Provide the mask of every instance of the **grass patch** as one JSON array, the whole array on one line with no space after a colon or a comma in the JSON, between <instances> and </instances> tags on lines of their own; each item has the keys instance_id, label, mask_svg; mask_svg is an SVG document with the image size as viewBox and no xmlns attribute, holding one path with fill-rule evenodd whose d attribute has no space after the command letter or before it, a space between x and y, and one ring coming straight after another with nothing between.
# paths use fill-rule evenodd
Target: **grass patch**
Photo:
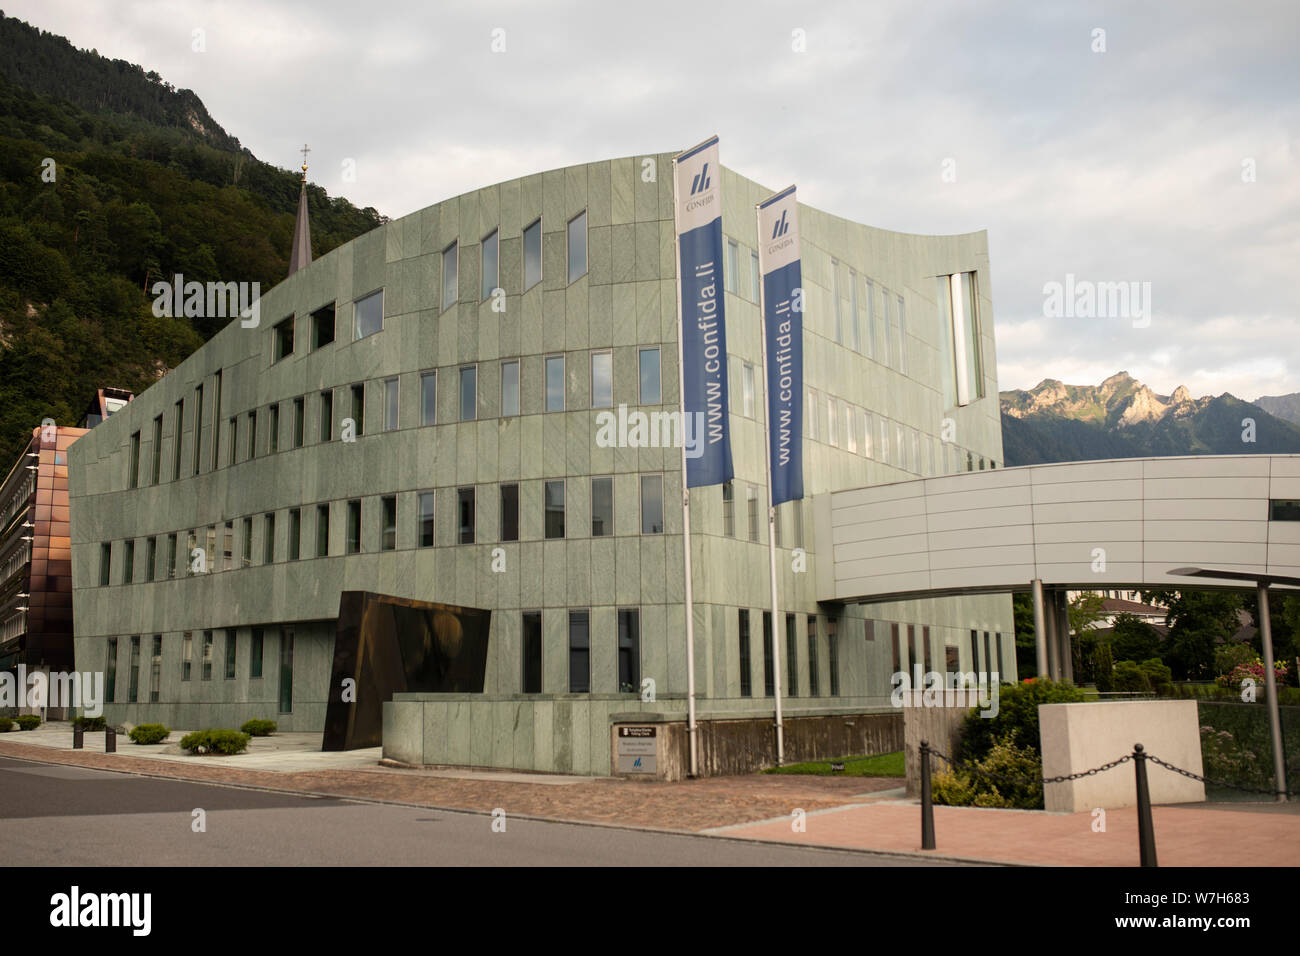
<instances>
[{"instance_id":1,"label":"grass patch","mask_svg":"<svg viewBox=\"0 0 1300 956\"><path fill-rule=\"evenodd\" d=\"M789 774L876 777L894 777L901 778L905 776L904 755L902 751L892 753L872 756L860 756L839 758L833 761L816 761L793 764L766 770L769 774ZM831 763L843 763L845 770L832 772Z\"/></svg>"}]
</instances>

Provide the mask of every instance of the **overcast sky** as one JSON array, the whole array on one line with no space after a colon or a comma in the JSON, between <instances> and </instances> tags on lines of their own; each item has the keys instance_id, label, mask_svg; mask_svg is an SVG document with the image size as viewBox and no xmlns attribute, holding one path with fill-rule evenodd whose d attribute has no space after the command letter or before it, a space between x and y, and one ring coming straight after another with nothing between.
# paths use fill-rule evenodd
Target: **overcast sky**
<instances>
[{"instance_id":1,"label":"overcast sky","mask_svg":"<svg viewBox=\"0 0 1300 956\"><path fill-rule=\"evenodd\" d=\"M1076 3L931 3L485 2L297 0L7 0L4 11L102 54L136 62L200 96L216 120L262 160L291 169L308 141L313 182L394 218L473 188L549 168L613 157L684 148L717 131L725 165L775 188L794 181L809 205L882 228L938 234L988 229L1001 388L1030 387L1046 377L1092 385L1122 368L1166 395L1182 383L1196 396L1227 391L1244 398L1300 391L1300 55L1300 3L1280 2ZM1043 286L1078 281L1150 283L1151 320L1123 316L1051 317ZM342 163L355 159L356 182L343 182ZM193 51L193 30L205 30L205 52ZM504 31L504 53L491 50L497 29Z\"/></svg>"}]
</instances>

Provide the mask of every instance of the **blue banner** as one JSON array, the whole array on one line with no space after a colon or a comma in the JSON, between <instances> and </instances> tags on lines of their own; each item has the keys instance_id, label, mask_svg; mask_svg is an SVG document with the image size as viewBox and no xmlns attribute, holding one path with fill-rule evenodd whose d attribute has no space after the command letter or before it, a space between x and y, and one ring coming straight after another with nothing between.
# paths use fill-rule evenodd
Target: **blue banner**
<instances>
[{"instance_id":1,"label":"blue banner","mask_svg":"<svg viewBox=\"0 0 1300 956\"><path fill-rule=\"evenodd\" d=\"M771 502L773 506L803 497L802 451L803 391L802 319L803 298L797 205L794 186L759 204L758 211L760 272L762 283L771 482Z\"/></svg>"},{"instance_id":2,"label":"blue banner","mask_svg":"<svg viewBox=\"0 0 1300 956\"><path fill-rule=\"evenodd\" d=\"M681 325L683 434L688 437L687 487L698 487L728 482L734 475L729 436L728 377L723 278L723 247L721 191L717 136L674 159L675 215L679 251L678 274Z\"/></svg>"}]
</instances>

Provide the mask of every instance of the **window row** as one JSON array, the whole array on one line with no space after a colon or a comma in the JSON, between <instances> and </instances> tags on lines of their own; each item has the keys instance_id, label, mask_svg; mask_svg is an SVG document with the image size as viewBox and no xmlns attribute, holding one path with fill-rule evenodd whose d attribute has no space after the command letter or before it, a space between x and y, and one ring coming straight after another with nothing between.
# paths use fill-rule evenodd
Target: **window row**
<instances>
[{"instance_id":1,"label":"window row","mask_svg":"<svg viewBox=\"0 0 1300 956\"><path fill-rule=\"evenodd\" d=\"M255 546L256 517L247 516L185 533L183 554L179 554L180 532L146 537L142 582L203 573L226 571L285 560L330 556L332 506L341 504L344 511L343 554L397 550L399 520L409 523L414 548L435 547L435 489L411 493L378 496L378 526L372 532L364 518L363 499L359 498L287 509L287 526L282 554L277 548L277 511L261 514L260 548ZM539 523L542 540L586 537L584 530L568 521L567 490L578 482L589 482L588 509L591 537L606 537L615 534L615 476L599 476L586 479L558 479L527 483L541 486ZM490 487L470 486L440 490L441 497L455 496L445 507L454 507L454 540L443 544L476 544L480 500ZM664 500L663 475L638 475L636 505L640 535L664 533ZM520 483L497 485L499 542L521 541ZM120 584L136 583L136 539L124 539ZM102 587L112 584L113 542L102 542L100 551L99 582ZM314 535L307 537L306 521L314 519ZM404 517L399 516L399 499L403 504Z\"/></svg>"},{"instance_id":2,"label":"window row","mask_svg":"<svg viewBox=\"0 0 1300 956\"><path fill-rule=\"evenodd\" d=\"M842 265L837 259L831 258L831 293L834 316L834 341L902 374L908 374L907 316L904 296L881 285L877 295L877 283Z\"/></svg>"},{"instance_id":3,"label":"window row","mask_svg":"<svg viewBox=\"0 0 1300 956\"><path fill-rule=\"evenodd\" d=\"M562 693L636 693L640 690L641 672L640 614L638 608L619 608L616 614L616 632L602 639L613 641L617 662L616 686L595 688L592 676L592 636L590 609L568 609L567 614L567 683ZM543 661L543 612L539 610L521 612L521 636L520 687L523 694L537 694L556 691L545 688Z\"/></svg>"},{"instance_id":4,"label":"window row","mask_svg":"<svg viewBox=\"0 0 1300 956\"><path fill-rule=\"evenodd\" d=\"M888 622L867 621L867 640L874 640L875 627L888 623L890 628L892 673L907 673L910 677L919 666L923 675L934 670L929 626ZM972 628L969 632L970 646L970 667L964 672L960 664L961 650L957 644L944 644L944 667L947 674L974 673L987 682L993 681L996 674L1000 682L1008 674L1004 668L1002 632L982 631Z\"/></svg>"},{"instance_id":5,"label":"window row","mask_svg":"<svg viewBox=\"0 0 1300 956\"><path fill-rule=\"evenodd\" d=\"M367 433L367 397L378 389L379 410L375 417L382 432L399 428L402 398L401 377L393 376L380 380L324 389L314 396L302 395L227 418L224 431L227 466L285 449L303 447L313 431L320 441L351 440ZM204 385L197 386L190 407L194 473L199 475L205 427L211 438L210 464L222 461L221 392L222 371L213 374L214 407L210 422L203 421ZM477 420L480 412L479 389L479 363L447 370L456 375L454 416L442 414L442 422ZM640 405L659 405L663 401L660 347L656 346L637 349L637 394ZM589 352L590 408L614 407L614 354L611 349ZM543 356L542 408L547 412L566 411L566 354ZM521 359L513 358L499 361L500 400L498 407L500 418L520 415ZM433 425L439 422L439 369L419 372L417 395L420 427ZM152 422L152 456L147 484L158 484L162 479L163 447L163 415L159 414ZM145 482L141 470L141 430L129 436L127 488L139 487ZM171 480L180 479L184 441L173 438ZM174 404L173 435L183 436L187 400L181 399ZM315 406L312 427L308 425L309 403Z\"/></svg>"},{"instance_id":6,"label":"window row","mask_svg":"<svg viewBox=\"0 0 1300 956\"><path fill-rule=\"evenodd\" d=\"M797 615L788 612L785 616L785 648L786 674L782 692L783 697L805 696L800 691L806 686L808 697L822 696L817 615L806 615L806 654L804 658L807 681L801 685L798 648ZM738 611L739 691L741 697L753 697L753 651L751 645L751 610L741 607ZM775 673L773 657L772 616L770 611L762 611L762 634L759 651L763 666L764 696L775 696ZM839 648L836 619L828 618L825 629L830 696L840 696Z\"/></svg>"}]
</instances>

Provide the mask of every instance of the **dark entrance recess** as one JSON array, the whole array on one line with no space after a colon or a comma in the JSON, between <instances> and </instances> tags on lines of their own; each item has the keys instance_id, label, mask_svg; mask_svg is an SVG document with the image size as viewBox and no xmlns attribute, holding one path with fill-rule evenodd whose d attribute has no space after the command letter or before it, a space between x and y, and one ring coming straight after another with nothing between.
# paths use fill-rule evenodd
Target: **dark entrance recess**
<instances>
[{"instance_id":1,"label":"dark entrance recess","mask_svg":"<svg viewBox=\"0 0 1300 956\"><path fill-rule=\"evenodd\" d=\"M420 601L369 592L343 591L341 598L322 749L329 752L379 746L382 742L383 703L404 692L449 693L479 693L483 692L491 611ZM355 682L351 701L343 700L344 680L350 678Z\"/></svg>"}]
</instances>

